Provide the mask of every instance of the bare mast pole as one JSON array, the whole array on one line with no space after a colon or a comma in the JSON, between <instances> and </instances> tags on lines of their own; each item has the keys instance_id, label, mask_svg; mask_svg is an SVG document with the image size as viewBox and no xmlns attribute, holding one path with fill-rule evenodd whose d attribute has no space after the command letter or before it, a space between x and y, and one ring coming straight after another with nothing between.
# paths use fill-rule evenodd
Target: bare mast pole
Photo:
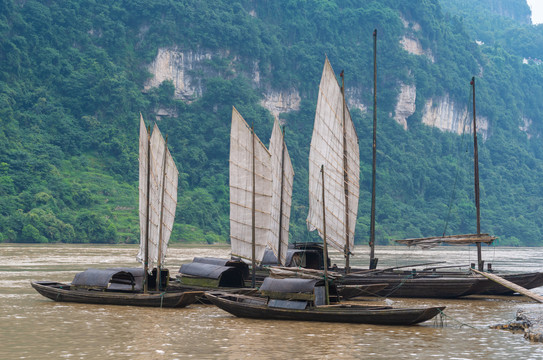
<instances>
[{"instance_id":1,"label":"bare mast pole","mask_svg":"<svg viewBox=\"0 0 543 360\"><path fill-rule=\"evenodd\" d=\"M343 138L343 162L344 184L345 208L345 222L346 226L345 231L345 246L344 250L345 262L345 273L350 273L350 247L349 230L350 232L349 223L349 196L348 179L349 181L347 170L348 165L347 160L347 135L346 131L345 110L346 109L345 98L344 71L342 70L340 74L341 80L342 81L341 90L343 101L342 116Z\"/></svg>"},{"instance_id":2,"label":"bare mast pole","mask_svg":"<svg viewBox=\"0 0 543 360\"><path fill-rule=\"evenodd\" d=\"M473 126L474 148L474 178L475 196L475 200L477 219L477 232L478 238L480 235L480 202L479 179L478 152L477 132L476 119L476 113L475 90L475 79L476 78L472 77L471 81L473 97ZM481 242L476 242L477 249L478 265L478 270L483 272L484 268L484 262L482 259Z\"/></svg>"},{"instance_id":3,"label":"bare mast pole","mask_svg":"<svg viewBox=\"0 0 543 360\"><path fill-rule=\"evenodd\" d=\"M373 143L372 147L373 151L372 170L372 186L371 209L370 232L370 239L369 243L370 249L370 262L369 269L376 269L378 259L375 258L375 213L376 191L376 142L377 120L376 107L377 107L376 84L377 65L376 64L377 38L377 29L374 29L373 35L374 49L374 75L373 80L374 84L373 99Z\"/></svg>"}]
</instances>

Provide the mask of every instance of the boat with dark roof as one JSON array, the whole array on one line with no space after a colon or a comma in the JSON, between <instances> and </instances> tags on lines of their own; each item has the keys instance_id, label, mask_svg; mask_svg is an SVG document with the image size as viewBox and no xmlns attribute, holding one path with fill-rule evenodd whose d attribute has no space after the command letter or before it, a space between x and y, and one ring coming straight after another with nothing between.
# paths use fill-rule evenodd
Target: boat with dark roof
<instances>
[{"instance_id":1,"label":"boat with dark roof","mask_svg":"<svg viewBox=\"0 0 543 360\"><path fill-rule=\"evenodd\" d=\"M266 278L259 291L259 296L252 296L219 292L206 292L206 298L216 306L238 317L261 319L307 321L357 323L383 325L414 325L431 319L442 312L445 307L396 308L389 306L372 305L344 304L338 302L338 296L334 284L329 284L325 290L324 280L294 278L282 279Z\"/></svg>"},{"instance_id":2,"label":"boat with dark roof","mask_svg":"<svg viewBox=\"0 0 543 360\"><path fill-rule=\"evenodd\" d=\"M121 305L163 307L184 307L193 303L203 296L203 291L193 291L189 288L184 289L179 287L169 290L143 292L143 269L137 268L118 268L116 269L89 269L75 275L74 280L70 283L63 283L51 281L37 281L31 282L32 287L42 295L54 301L109 305ZM148 279L154 279L151 275Z\"/></svg>"}]
</instances>

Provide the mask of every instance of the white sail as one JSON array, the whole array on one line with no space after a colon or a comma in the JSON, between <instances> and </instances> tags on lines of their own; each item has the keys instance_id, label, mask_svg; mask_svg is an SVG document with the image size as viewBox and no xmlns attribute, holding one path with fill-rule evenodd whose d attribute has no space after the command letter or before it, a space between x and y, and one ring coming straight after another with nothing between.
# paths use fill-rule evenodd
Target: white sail
<instances>
[{"instance_id":1,"label":"white sail","mask_svg":"<svg viewBox=\"0 0 543 360\"><path fill-rule=\"evenodd\" d=\"M147 177L146 168L147 170L146 160L142 162L142 155L145 151L140 149L140 218L141 234L140 249L137 258L140 262L144 262L146 241L144 237L147 228L148 250L148 265L150 272L155 266L163 264L174 220L177 200L178 171L164 139L156 123L150 139L149 158L149 177L148 196L146 196L147 188L142 189L141 183L142 175ZM141 211L142 207L147 207L147 197L148 199L148 228L145 227L145 220L142 215L147 215L147 211ZM140 138L140 146L144 143ZM144 183L148 185L145 178ZM140 137L143 131L140 130Z\"/></svg>"},{"instance_id":2,"label":"white sail","mask_svg":"<svg viewBox=\"0 0 543 360\"><path fill-rule=\"evenodd\" d=\"M309 157L309 211L307 221L309 231L317 230L322 238L323 233L322 183L321 166L324 170L325 192L325 214L327 238L327 243L339 250L344 251L348 242L349 249L353 249L354 243L354 233L357 215L359 194L359 170L360 164L358 138L347 107L344 102L340 87L328 59L326 59L321 79ZM343 125L343 114L345 114L345 125Z\"/></svg>"},{"instance_id":3,"label":"white sail","mask_svg":"<svg viewBox=\"0 0 543 360\"><path fill-rule=\"evenodd\" d=\"M235 108L233 108L230 148L230 236L232 255L250 261L252 260L253 198L253 186L255 195L254 208L255 219L254 223L255 231L255 261L258 265L262 260L267 242L270 236L271 201L272 195L271 162L271 155Z\"/></svg>"},{"instance_id":4,"label":"white sail","mask_svg":"<svg viewBox=\"0 0 543 360\"><path fill-rule=\"evenodd\" d=\"M148 182L148 166L149 144L149 135L143 119L140 113L140 125L139 148L139 209L140 231L140 248L137 257L138 261L143 262L146 241L148 229L147 230L148 223L147 219L148 207L148 190L147 186Z\"/></svg>"},{"instance_id":5,"label":"white sail","mask_svg":"<svg viewBox=\"0 0 543 360\"><path fill-rule=\"evenodd\" d=\"M275 117L269 148L272 160L272 177L273 187L271 217L271 235L267 245L273 250L275 255L280 261L280 265L285 265L287 253L289 233L289 228L292 194L294 172L290 157L284 141L284 137L279 125L278 119Z\"/></svg>"}]
</instances>

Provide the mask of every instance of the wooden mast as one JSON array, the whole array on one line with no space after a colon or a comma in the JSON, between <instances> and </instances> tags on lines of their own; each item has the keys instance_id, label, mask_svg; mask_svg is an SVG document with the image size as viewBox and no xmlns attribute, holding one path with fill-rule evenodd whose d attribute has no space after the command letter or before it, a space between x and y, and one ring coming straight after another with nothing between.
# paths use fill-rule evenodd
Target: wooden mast
<instances>
[{"instance_id":1,"label":"wooden mast","mask_svg":"<svg viewBox=\"0 0 543 360\"><path fill-rule=\"evenodd\" d=\"M256 255L256 244L255 223L255 207L256 205L255 186L256 181L255 176L255 139L254 126L251 126L252 142L252 282L251 282L254 289L256 286L256 263L255 259Z\"/></svg>"},{"instance_id":2,"label":"wooden mast","mask_svg":"<svg viewBox=\"0 0 543 360\"><path fill-rule=\"evenodd\" d=\"M148 291L148 272L149 250L149 221L150 199L150 165L150 151L151 153L150 134L151 130L148 126L147 137L148 147L147 156L147 187L146 191L147 203L147 208L146 215L147 213L145 232L145 243L144 266L143 290L146 294Z\"/></svg>"},{"instance_id":3,"label":"wooden mast","mask_svg":"<svg viewBox=\"0 0 543 360\"><path fill-rule=\"evenodd\" d=\"M157 255L157 263L156 286L157 291L161 289L161 280L162 260L161 262L162 256L162 242L163 216L164 204L165 182L166 175L167 155L167 148L168 136L166 136L164 148L163 163L162 186L161 195L161 199L160 206L161 204L160 212L159 231Z\"/></svg>"},{"instance_id":4,"label":"wooden mast","mask_svg":"<svg viewBox=\"0 0 543 360\"><path fill-rule=\"evenodd\" d=\"M372 169L372 185L371 208L370 233L370 239L369 243L370 249L370 262L369 269L376 269L378 259L375 258L375 213L376 191L376 142L377 120L376 109L377 105L376 88L376 76L377 72L376 57L377 31L375 28L373 33L374 47L374 75L373 80L374 84L373 99L373 143L372 148L373 152Z\"/></svg>"},{"instance_id":5,"label":"wooden mast","mask_svg":"<svg viewBox=\"0 0 543 360\"><path fill-rule=\"evenodd\" d=\"M341 80L342 81L341 90L343 103L342 110L343 143L343 162L344 184L345 208L345 246L344 250L345 262L345 273L350 273L350 260L349 223L349 194L348 183L349 179L347 171L348 171L347 154L347 137L345 117L345 107L346 109L345 98L344 71L342 70L340 74Z\"/></svg>"},{"instance_id":6,"label":"wooden mast","mask_svg":"<svg viewBox=\"0 0 543 360\"><path fill-rule=\"evenodd\" d=\"M326 211L325 202L325 197L324 174L324 165L321 165L322 185L322 193L323 227L323 251L324 273L325 289L326 305L330 305L329 298L328 271L328 254L327 247L326 224L326 220L325 215Z\"/></svg>"},{"instance_id":7,"label":"wooden mast","mask_svg":"<svg viewBox=\"0 0 543 360\"><path fill-rule=\"evenodd\" d=\"M476 117L475 87L475 79L473 76L471 82L472 87L473 99L473 126L474 148L474 177L475 199L477 222L477 235L480 236L480 202L479 179L478 152L477 134ZM484 271L484 262L482 259L481 246L481 242L476 243L477 248L478 266L479 271Z\"/></svg>"},{"instance_id":8,"label":"wooden mast","mask_svg":"<svg viewBox=\"0 0 543 360\"><path fill-rule=\"evenodd\" d=\"M284 139L285 133L285 128L283 127L282 139L281 146L282 144L281 165L281 175L280 202L279 221L278 256L277 261L278 265L282 265L281 262L282 240L282 234L283 202L283 198L284 176L284 170L285 148L285 143Z\"/></svg>"}]
</instances>

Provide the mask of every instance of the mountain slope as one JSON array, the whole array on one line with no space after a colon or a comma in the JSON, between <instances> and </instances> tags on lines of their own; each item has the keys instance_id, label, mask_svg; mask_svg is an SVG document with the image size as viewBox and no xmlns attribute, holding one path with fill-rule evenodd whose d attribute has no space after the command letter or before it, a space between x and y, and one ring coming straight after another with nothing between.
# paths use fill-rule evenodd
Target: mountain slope
<instances>
[{"instance_id":1,"label":"mountain slope","mask_svg":"<svg viewBox=\"0 0 543 360\"><path fill-rule=\"evenodd\" d=\"M524 63L515 46L506 47L507 32L490 45L476 45L471 23L442 10L438 0L424 0L411 5L399 0L371 1L284 0L278 1L212 1L167 0L102 2L92 1L16 1L0 0L0 229L0 241L31 242L138 242L137 199L137 125L140 111L148 123L156 120L168 140L180 172L179 203L172 241L226 241L228 237L228 150L231 106L235 106L265 142L271 132L272 110L287 124L286 139L296 172L291 239L299 241L315 238L304 229L307 212L307 159L320 74L326 54L337 72L345 69L347 97L361 144L361 201L356 233L357 244L367 242L369 227L369 193L371 186L372 31L378 29L378 126L377 241L383 244L394 238L424 236L457 232L475 232L470 134L463 131L471 121L469 79L477 77L477 108L480 130L481 191L483 231L499 236L501 244L536 245L541 244L543 191L537 186L543 173L541 148L543 77L542 66ZM501 9L521 23L526 13L521 0L517 7ZM536 38L539 27L522 29Z\"/></svg>"}]
</instances>

